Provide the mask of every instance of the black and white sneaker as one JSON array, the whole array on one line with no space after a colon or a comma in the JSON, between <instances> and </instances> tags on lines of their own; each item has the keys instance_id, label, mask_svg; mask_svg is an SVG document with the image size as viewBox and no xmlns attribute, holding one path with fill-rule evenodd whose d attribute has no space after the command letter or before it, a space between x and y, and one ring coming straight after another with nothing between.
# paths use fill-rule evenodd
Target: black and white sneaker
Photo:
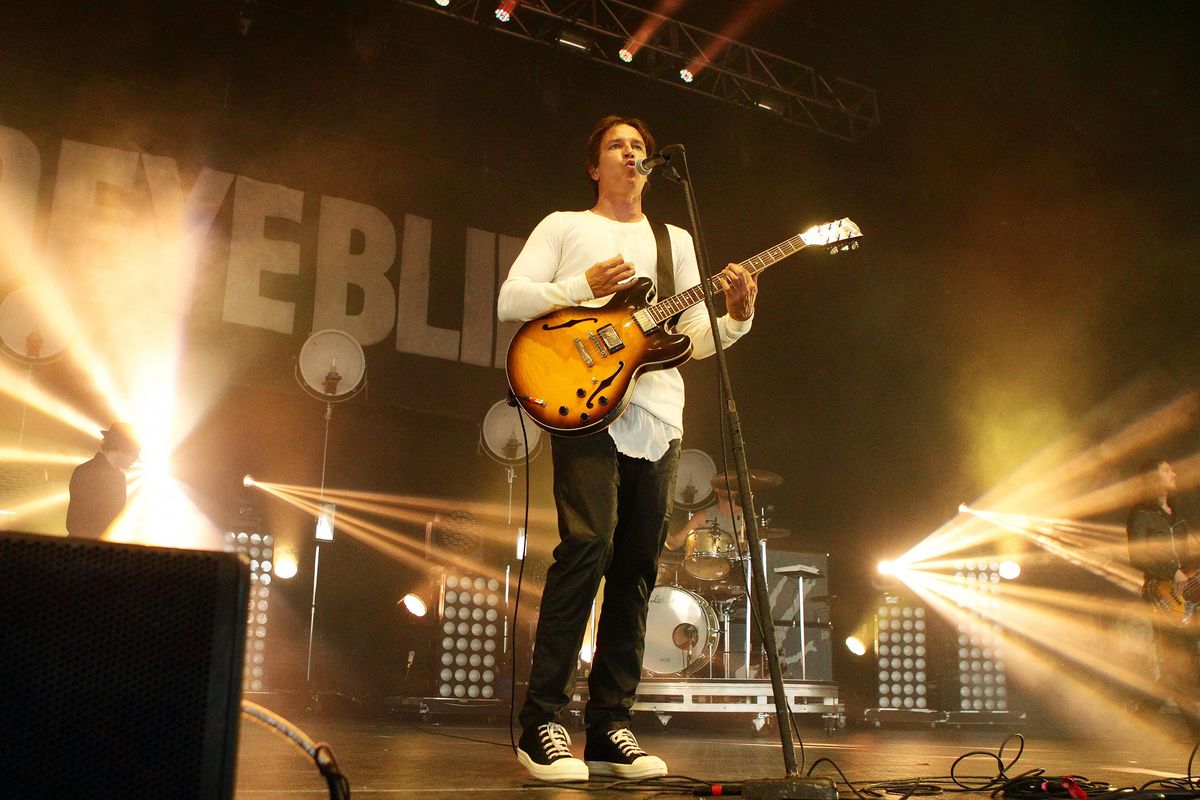
<instances>
[{"instance_id":1,"label":"black and white sneaker","mask_svg":"<svg viewBox=\"0 0 1200 800\"><path fill-rule=\"evenodd\" d=\"M585 748L585 761L591 775L636 779L668 775L667 764L660 758L646 753L639 745L632 732L627 727L614 730L589 732Z\"/></svg>"},{"instance_id":2,"label":"black and white sneaker","mask_svg":"<svg viewBox=\"0 0 1200 800\"><path fill-rule=\"evenodd\" d=\"M523 731L518 744L518 760L536 779L549 782L586 781L589 777L589 769L583 761L573 756L569 748L571 740L565 726L552 722L528 727Z\"/></svg>"}]
</instances>

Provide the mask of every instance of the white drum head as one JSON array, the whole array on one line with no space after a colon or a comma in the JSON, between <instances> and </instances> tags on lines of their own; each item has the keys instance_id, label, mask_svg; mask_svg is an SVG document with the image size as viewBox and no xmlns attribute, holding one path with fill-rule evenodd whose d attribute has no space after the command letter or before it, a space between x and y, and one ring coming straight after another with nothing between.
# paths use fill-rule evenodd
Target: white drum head
<instances>
[{"instance_id":1,"label":"white drum head","mask_svg":"<svg viewBox=\"0 0 1200 800\"><path fill-rule=\"evenodd\" d=\"M314 333L307 339L301 350L298 361L298 369L304 384L321 398L338 399L355 392L365 376L366 366L364 353L359 343L350 334L337 330L329 329ZM331 379L337 375L336 382Z\"/></svg>"},{"instance_id":2,"label":"white drum head","mask_svg":"<svg viewBox=\"0 0 1200 800\"><path fill-rule=\"evenodd\" d=\"M539 452L542 430L519 408L508 404L507 400L501 400L492 405L482 422L480 435L482 447L489 456L503 464L513 465L524 462L526 454L526 436L531 460L537 456ZM522 416L524 416L524 434L522 430Z\"/></svg>"},{"instance_id":3,"label":"white drum head","mask_svg":"<svg viewBox=\"0 0 1200 800\"><path fill-rule=\"evenodd\" d=\"M716 648L720 633L715 613L705 600L697 594L675 586L659 586L653 590L649 603L643 662L643 672L650 676L686 675L707 664Z\"/></svg>"},{"instance_id":4,"label":"white drum head","mask_svg":"<svg viewBox=\"0 0 1200 800\"><path fill-rule=\"evenodd\" d=\"M680 452L674 495L674 506L687 510L698 510L710 504L715 496L710 480L718 473L713 459L704 452L697 449L685 449Z\"/></svg>"}]
</instances>

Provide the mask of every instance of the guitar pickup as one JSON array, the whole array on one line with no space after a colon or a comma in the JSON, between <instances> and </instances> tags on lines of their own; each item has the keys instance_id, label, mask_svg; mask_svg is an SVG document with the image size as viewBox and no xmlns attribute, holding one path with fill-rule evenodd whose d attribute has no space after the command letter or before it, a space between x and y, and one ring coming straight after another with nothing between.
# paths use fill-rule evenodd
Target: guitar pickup
<instances>
[{"instance_id":1,"label":"guitar pickup","mask_svg":"<svg viewBox=\"0 0 1200 800\"><path fill-rule=\"evenodd\" d=\"M597 332L610 353L617 352L625 347L615 327L611 324L607 324L597 330Z\"/></svg>"},{"instance_id":2,"label":"guitar pickup","mask_svg":"<svg viewBox=\"0 0 1200 800\"><path fill-rule=\"evenodd\" d=\"M588 352L586 346L582 340L574 337L573 342L585 364L589 367L594 366L594 361Z\"/></svg>"}]
</instances>

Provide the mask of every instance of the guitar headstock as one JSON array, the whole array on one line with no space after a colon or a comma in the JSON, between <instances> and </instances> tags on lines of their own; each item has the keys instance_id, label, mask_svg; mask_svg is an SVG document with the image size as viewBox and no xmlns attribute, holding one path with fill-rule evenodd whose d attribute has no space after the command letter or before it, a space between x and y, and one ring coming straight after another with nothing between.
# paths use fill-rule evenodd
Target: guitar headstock
<instances>
[{"instance_id":1,"label":"guitar headstock","mask_svg":"<svg viewBox=\"0 0 1200 800\"><path fill-rule=\"evenodd\" d=\"M799 235L807 246L829 246L831 253L858 248L858 240L863 236L859 226L848 218L843 218L839 220L815 226Z\"/></svg>"}]
</instances>

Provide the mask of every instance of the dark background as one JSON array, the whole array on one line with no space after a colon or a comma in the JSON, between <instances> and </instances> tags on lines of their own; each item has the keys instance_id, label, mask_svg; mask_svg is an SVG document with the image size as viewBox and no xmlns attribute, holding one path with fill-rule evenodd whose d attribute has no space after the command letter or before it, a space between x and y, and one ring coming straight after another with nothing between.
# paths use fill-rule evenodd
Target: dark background
<instances>
[{"instance_id":1,"label":"dark background","mask_svg":"<svg viewBox=\"0 0 1200 800\"><path fill-rule=\"evenodd\" d=\"M193 173L204 165L384 207L399 230L405 211L435 219L433 323L453 328L461 317L462 232L469 226L521 237L551 209L588 207L582 143L596 118L615 111L646 119L660 143L686 143L713 263L743 259L819 221L850 215L866 233L862 249L833 259L803 254L764 275L754 332L728 354L752 466L779 472L785 483L763 498L808 551L829 552L836 621L849 632L875 604L868 576L875 562L905 551L1039 450L1131 386L1143 404L1119 410L1130 421L1195 383L1197 364L1197 93L1197 14L1192 3L784 3L739 37L750 44L877 89L883 125L855 143L836 140L779 120L406 5L378 2L124 2L9 4L0 14L0 121L37 141L48 176L63 137L172 156ZM368 349L369 393L335 411L328 470L331 485L407 495L505 502L505 470L478 452L478 424L504 390L502 371L403 356L386 342ZM189 326L196 352L228 356L228 386L177 457L182 477L215 520L250 502L281 540L307 541L310 521L239 485L245 471L282 483L318 483L323 410L291 382L289 362L304 339L221 325L212 318L213 288L202 284ZM413 572L344 536L326 562L330 688L369 694L389 691L399 626L393 604ZM720 452L712 362L689 363L685 446ZM646 205L652 217L687 224L678 188L656 179ZM85 405L92 401L63 362L43 369L38 378ZM694 2L680 16L704 29L721 29L729 4ZM312 566L302 557L292 624L302 630ZM534 503L548 505L548 457L533 462ZM35 419L33 436L79 442L79 435ZM1195 451L1195 428L1167 444L1171 456ZM205 264L219 282L222 257L214 252ZM238 13L254 19L247 36L237 33ZM417 537L420 525L394 523L396 530Z\"/></svg>"}]
</instances>

